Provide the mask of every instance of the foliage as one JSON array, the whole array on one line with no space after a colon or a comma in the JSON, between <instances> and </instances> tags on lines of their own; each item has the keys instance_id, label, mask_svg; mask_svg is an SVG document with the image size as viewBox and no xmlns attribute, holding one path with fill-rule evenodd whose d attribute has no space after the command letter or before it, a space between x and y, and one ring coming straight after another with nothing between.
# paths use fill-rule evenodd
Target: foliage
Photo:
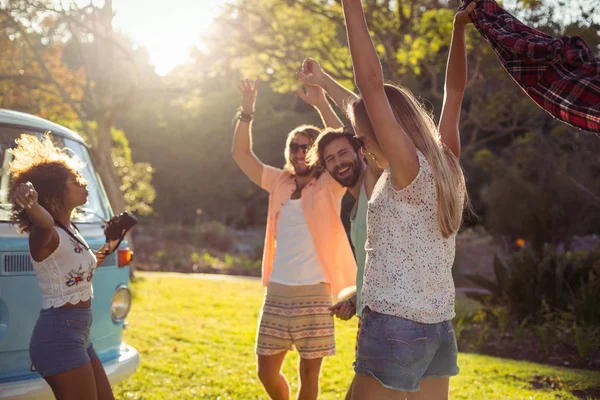
<instances>
[{"instance_id":1,"label":"foliage","mask_svg":"<svg viewBox=\"0 0 600 400\"><path fill-rule=\"evenodd\" d=\"M127 210L131 211L143 216L153 213L152 205L156 196L156 192L152 185L154 170L149 163L137 162L133 162L132 157L132 151L128 140L123 131L114 128L111 130L112 140L112 151L111 155L113 165L117 174L120 179L121 189L124 194ZM81 130L81 124L77 121L58 120L58 123L81 134L84 140L88 140L84 131ZM94 130L97 124L93 122L89 124Z\"/></svg>"},{"instance_id":2,"label":"foliage","mask_svg":"<svg viewBox=\"0 0 600 400\"><path fill-rule=\"evenodd\" d=\"M103 6L61 3L50 0L6 0L0 10L0 24L5 34L0 42L1 59L9 59L0 63L0 83L6 90L0 98L3 107L39 114L54 120L77 120L91 145L91 153L114 210L120 212L132 201L125 203L121 183L112 163L111 132L117 114L130 102L138 82L135 64L140 58L126 40L119 41L112 28L112 2L108 1ZM128 165L127 170L133 172L130 181L137 178L141 171ZM139 196L135 193L129 195L130 199ZM124 184L125 188L134 188L129 184ZM150 209L139 209L148 213Z\"/></svg>"},{"instance_id":3,"label":"foliage","mask_svg":"<svg viewBox=\"0 0 600 400\"><path fill-rule=\"evenodd\" d=\"M551 245L546 245L540 254L530 247L526 247L513 255L509 261L504 263L496 256L494 262L494 278L490 279L475 275L465 275L468 280L490 291L489 295L472 294L468 295L477 298L490 306L507 304L511 312L519 322L528 319L534 323L543 323L549 315L556 316L562 312L574 314L575 322L583 326L599 326L600 316L600 308L596 307L598 300L593 294L600 283L600 273L596 270L600 259L600 249L593 252L569 253L560 254Z\"/></svg>"},{"instance_id":4,"label":"foliage","mask_svg":"<svg viewBox=\"0 0 600 400\"><path fill-rule=\"evenodd\" d=\"M196 222L198 208L202 210L204 218L220 221L241 228L263 224L266 218L267 193L247 179L231 157L232 120L239 103L239 95L235 86L237 76L227 85L218 86L213 80L214 89L200 97L182 98L176 95L159 98L140 98L136 103L138 107L136 112L126 112L119 123L128 134L128 138L140 160L149 161L156 170L154 179L157 196L155 207L158 216L170 222L181 223L191 226ZM281 168L284 163L283 152L287 133L297 126L305 123L321 125L318 115L299 103L297 96L275 94L265 85L260 89L253 127L254 151L264 163Z\"/></svg>"},{"instance_id":5,"label":"foliage","mask_svg":"<svg viewBox=\"0 0 600 400\"><path fill-rule=\"evenodd\" d=\"M214 249L225 252L230 251L232 248L234 240L232 232L230 228L217 221L212 221L196 225L192 230L193 240L198 246L210 249Z\"/></svg>"},{"instance_id":6,"label":"foliage","mask_svg":"<svg viewBox=\"0 0 600 400\"><path fill-rule=\"evenodd\" d=\"M152 205L156 196L156 192L152 185L152 178L154 170L149 163L138 162L134 163L132 159L129 143L123 131L116 129L112 129L112 138L113 142L112 151L112 158L114 166L121 180L121 189L125 195L125 200L128 210L143 215L148 215L153 212Z\"/></svg>"},{"instance_id":7,"label":"foliage","mask_svg":"<svg viewBox=\"0 0 600 400\"><path fill-rule=\"evenodd\" d=\"M353 88L352 74L339 2L265 0L249 1L238 0L225 7L206 42L206 50L192 53L193 61L177 69L163 83L173 87L185 87L186 91L158 98L136 98L136 109L120 118L119 123L127 132L132 144L157 169L155 180L158 194L155 208L161 217L177 215L180 222L191 222L198 207L211 217L240 228L264 223L267 195L244 177L232 160L229 152L232 133L231 118L240 101L235 85L241 77L262 79L254 125L254 150L263 162L277 166L282 164L283 135L300 123L318 123L318 116L300 103L290 91L300 86L295 76L303 58L309 56L317 58L328 72L348 87ZM493 159L510 157L511 143L528 132L546 132L564 126L539 109L510 79L489 47L471 27L468 33L469 59L469 82L464 102L461 129L463 148L462 162L467 174L470 195L481 223L494 214L480 196L481 188L490 184L490 178L475 160L477 150L488 151ZM407 86L420 96L434 114L439 114L443 93L444 72L451 32L453 10L444 2L419 0L411 10L408 1L395 2L387 9L388 2L366 2L370 27L382 60L386 78ZM570 128L563 129L561 134L567 142L575 135ZM571 157L575 161L588 144L581 143ZM549 24L549 29L555 35L564 28ZM535 209L535 203L524 202L522 208ZM570 224L583 228L577 215ZM500 221L521 220L501 215ZM586 29L587 16L581 22L581 30ZM219 171L220 179L214 180L213 171ZM569 26L571 34L577 32L577 26ZM166 136L169 140L168 152L164 148ZM593 185L588 190L600 193ZM594 210L587 210L593 215L600 215Z\"/></svg>"},{"instance_id":8,"label":"foliage","mask_svg":"<svg viewBox=\"0 0 600 400\"><path fill-rule=\"evenodd\" d=\"M319 117L290 93L300 85L294 76L304 57L316 57L326 70L348 87L353 89L353 78L339 1L235 0L226 3L202 49L191 51L191 60L164 77L156 76L146 51L124 35L107 28L113 14L95 5L70 4L69 8L51 0L9 0L0 12L0 25L5 33L0 40L0 106L37 114L52 120L81 121L81 131L87 130L93 153L103 153L102 164L113 165L110 146L102 150L114 126L126 133L135 162L149 163L155 171L151 182L156 190L155 213L161 220L192 225L200 208L207 217L241 229L265 223L267 194L248 181L231 158L232 117L240 101L235 85L243 77L262 79L254 125L254 150L264 163L282 166L284 137L292 128L303 123L319 124ZM462 163L467 173L469 193L480 220L500 236L523 237L521 223L535 224L540 202L551 221L540 219L534 235L542 242L590 230L600 219L598 207L590 208L586 199L578 208L567 198L588 196L580 187L600 197L590 156L599 153L592 141L546 115L511 81L490 47L472 27L468 30L469 79L461 117ZM382 62L386 79L407 86L420 97L435 116L439 114L443 96L444 73L456 0L364 1L371 31ZM522 20L552 34L581 34L593 48L598 48L598 27L589 0L576 0L585 13L565 24L560 13L568 5L544 0L528 1L505 1ZM551 168L564 164L569 176L560 176L552 197L561 201L552 208L548 197L534 197L546 193L545 183L526 175L526 167L503 171L498 165L514 166L516 150L525 144L512 145L527 134L545 136L559 128L562 143L552 138L552 153L537 138L529 144L538 150L533 167L541 154L569 153L567 162L557 155L546 164ZM495 187L511 196L508 187L516 193L504 203L488 200ZM493 169L487 170L478 161L485 154ZM131 167L130 183L141 170ZM521 189L542 184L544 189L529 191ZM520 205L509 200L526 194ZM106 27L111 35L105 36L100 31ZM114 187L121 189L122 179ZM572 140L576 147L567 148Z\"/></svg>"},{"instance_id":9,"label":"foliage","mask_svg":"<svg viewBox=\"0 0 600 400\"><path fill-rule=\"evenodd\" d=\"M577 347L578 353L581 358L585 358L593 349L598 349L600 346L600 330L599 326L581 327L575 324L573 328L575 338L575 342Z\"/></svg>"},{"instance_id":10,"label":"foliage","mask_svg":"<svg viewBox=\"0 0 600 400\"><path fill-rule=\"evenodd\" d=\"M482 172L481 195L486 211L485 225L491 233L514 242L520 238L531 244L536 251L540 252L544 243L550 243L556 246L563 244L569 247L573 236L594 233L600 225L600 182L597 178L600 174L600 165L596 156L600 150L600 141L591 134L573 131L561 125L546 133L544 127L520 137L496 155L488 150L480 150L474 159Z\"/></svg>"}]
</instances>

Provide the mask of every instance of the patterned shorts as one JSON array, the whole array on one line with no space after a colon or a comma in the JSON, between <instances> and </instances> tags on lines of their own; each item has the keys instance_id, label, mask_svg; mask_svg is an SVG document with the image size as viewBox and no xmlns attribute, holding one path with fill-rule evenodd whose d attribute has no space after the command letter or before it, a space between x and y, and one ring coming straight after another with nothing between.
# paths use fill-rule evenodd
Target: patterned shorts
<instances>
[{"instance_id":1,"label":"patterned shorts","mask_svg":"<svg viewBox=\"0 0 600 400\"><path fill-rule=\"evenodd\" d=\"M268 283L265 298L259 321L256 344L256 354L261 355L271 355L290 350L295 346L302 358L311 359L335 355L334 321L329 309L332 305L332 297L329 285L325 283L310 285L293 286L274 283Z\"/></svg>"}]
</instances>

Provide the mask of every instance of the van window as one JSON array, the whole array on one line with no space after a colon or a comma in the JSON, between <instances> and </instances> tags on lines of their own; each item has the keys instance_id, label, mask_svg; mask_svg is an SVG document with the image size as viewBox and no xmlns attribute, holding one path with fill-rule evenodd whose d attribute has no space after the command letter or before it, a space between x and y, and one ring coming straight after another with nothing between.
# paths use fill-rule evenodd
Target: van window
<instances>
[{"instance_id":1,"label":"van window","mask_svg":"<svg viewBox=\"0 0 600 400\"><path fill-rule=\"evenodd\" d=\"M73 140L64 138L57 136L52 136L54 142L68 151L72 157L76 158L85 165L81 172L82 176L87 180L89 193L87 204L78 208L77 214L73 220L77 223L96 223L108 219L111 212L110 206L100 180L94 168L89 154L87 149L83 144ZM10 217L11 205L8 198L9 178L10 180L8 167L12 159L12 155L7 151L15 146L15 140L23 133L34 134L41 138L44 133L29 131L25 131L21 128L9 127L0 125L0 158L1 172L0 183L0 221L4 222L9 221Z\"/></svg>"}]
</instances>

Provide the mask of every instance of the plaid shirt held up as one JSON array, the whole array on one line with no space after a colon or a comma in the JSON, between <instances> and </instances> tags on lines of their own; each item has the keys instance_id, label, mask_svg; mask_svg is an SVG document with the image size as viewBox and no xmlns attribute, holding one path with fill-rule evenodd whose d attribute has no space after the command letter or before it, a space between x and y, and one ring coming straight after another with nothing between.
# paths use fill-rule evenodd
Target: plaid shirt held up
<instances>
[{"instance_id":1,"label":"plaid shirt held up","mask_svg":"<svg viewBox=\"0 0 600 400\"><path fill-rule=\"evenodd\" d=\"M474 24L485 40L489 42L507 71L515 81L535 103L555 117L571 125L600 135L600 62L594 55L583 39L577 36L567 36L557 39L525 25L499 6L495 1L491 0L465 0L462 9L472 2L476 1L477 5L472 17Z\"/></svg>"}]
</instances>

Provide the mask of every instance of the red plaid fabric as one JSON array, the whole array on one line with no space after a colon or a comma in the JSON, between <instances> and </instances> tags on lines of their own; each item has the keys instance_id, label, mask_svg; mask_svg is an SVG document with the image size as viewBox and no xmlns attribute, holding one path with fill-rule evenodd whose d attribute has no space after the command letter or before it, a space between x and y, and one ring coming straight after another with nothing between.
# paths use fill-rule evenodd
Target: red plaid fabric
<instances>
[{"instance_id":1,"label":"red plaid fabric","mask_svg":"<svg viewBox=\"0 0 600 400\"><path fill-rule=\"evenodd\" d=\"M503 9L493 0L465 0L461 10L474 1L478 4L473 12L473 23L485 40L489 42L507 71L516 82L535 103L555 117L576 127L600 134L600 61L596 59L587 44L578 36L555 38L525 25Z\"/></svg>"}]
</instances>

